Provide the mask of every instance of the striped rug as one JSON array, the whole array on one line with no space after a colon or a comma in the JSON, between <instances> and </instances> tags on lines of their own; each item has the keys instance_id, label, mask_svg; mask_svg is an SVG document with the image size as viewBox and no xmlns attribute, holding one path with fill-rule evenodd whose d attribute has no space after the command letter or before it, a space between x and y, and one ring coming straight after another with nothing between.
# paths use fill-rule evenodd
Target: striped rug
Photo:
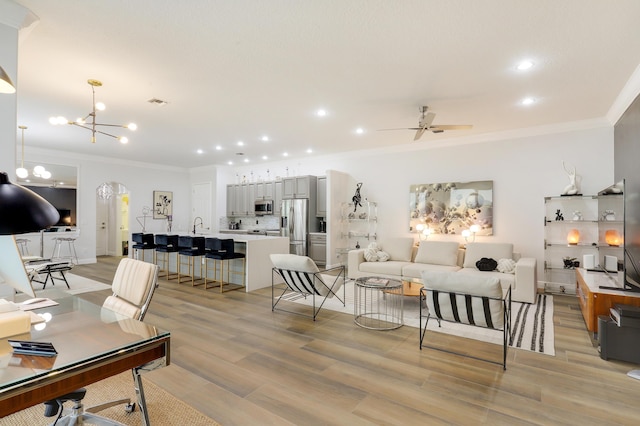
<instances>
[{"instance_id":1,"label":"striped rug","mask_svg":"<svg viewBox=\"0 0 640 426\"><path fill-rule=\"evenodd\" d=\"M536 304L512 302L512 333L513 341L511 346L518 349L555 356L553 316L553 295L539 294ZM428 324L428 330L431 331L449 334L502 345L502 332L488 329L443 321L439 328L436 320L431 319ZM344 306L335 298L328 299L322 309L337 311L354 315L354 286L352 281L346 283L346 306ZM419 309L418 298L406 296L403 301L403 318L405 326L419 328ZM304 298L297 293L291 293L284 298L290 302L311 305L311 297ZM322 319L322 310L318 317Z\"/></svg>"}]
</instances>

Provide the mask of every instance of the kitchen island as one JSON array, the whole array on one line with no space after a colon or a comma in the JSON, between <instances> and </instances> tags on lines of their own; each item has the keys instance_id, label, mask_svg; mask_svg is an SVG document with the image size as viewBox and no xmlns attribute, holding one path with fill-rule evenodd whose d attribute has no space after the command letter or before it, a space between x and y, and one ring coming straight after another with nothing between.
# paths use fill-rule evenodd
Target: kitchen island
<instances>
[{"instance_id":1,"label":"kitchen island","mask_svg":"<svg viewBox=\"0 0 640 426\"><path fill-rule=\"evenodd\" d=\"M246 257L245 262L245 288L246 292L270 286L271 284L271 272L272 266L269 255L276 253L289 253L289 239L286 237L258 235L251 235L246 233L227 233L205 234L195 234L195 236L201 236L207 238L234 239L234 250L240 253L244 253ZM231 283L241 285L242 276L232 272L242 265L242 261L238 260L229 262L233 269L230 275ZM208 279L213 280L213 261L209 260L210 264ZM172 272L175 272L177 266L174 262L175 257L171 255L172 261L169 267ZM180 233L178 232L174 234L185 236L194 236L194 233ZM202 270L204 274L204 268Z\"/></svg>"}]
</instances>

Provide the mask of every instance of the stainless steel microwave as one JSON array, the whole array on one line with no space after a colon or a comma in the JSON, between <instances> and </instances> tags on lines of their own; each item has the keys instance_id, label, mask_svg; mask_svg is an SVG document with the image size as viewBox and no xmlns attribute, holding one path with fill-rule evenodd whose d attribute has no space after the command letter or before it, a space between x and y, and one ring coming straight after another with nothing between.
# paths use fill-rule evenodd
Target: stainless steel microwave
<instances>
[{"instance_id":1,"label":"stainless steel microwave","mask_svg":"<svg viewBox=\"0 0 640 426\"><path fill-rule=\"evenodd\" d=\"M264 215L273 215L273 200L255 200L255 215L259 216Z\"/></svg>"}]
</instances>

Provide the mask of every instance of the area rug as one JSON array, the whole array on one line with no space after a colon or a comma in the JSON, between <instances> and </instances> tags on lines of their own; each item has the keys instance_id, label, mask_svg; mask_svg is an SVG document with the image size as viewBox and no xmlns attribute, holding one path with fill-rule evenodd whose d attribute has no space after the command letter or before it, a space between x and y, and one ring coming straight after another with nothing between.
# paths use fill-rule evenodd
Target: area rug
<instances>
[{"instance_id":1,"label":"area rug","mask_svg":"<svg viewBox=\"0 0 640 426\"><path fill-rule=\"evenodd\" d=\"M553 296L540 293L535 304L512 302L512 342L511 346L515 348L554 356ZM502 332L461 324L442 321L440 328L435 320L430 320L427 329L433 331L474 339L495 344L502 345ZM403 300L403 321L405 326L420 328L419 298L406 296ZM353 281L346 282L346 303L344 307L336 297L328 299L322 308L354 315L354 286ZM313 301L311 297L304 298L298 293L290 293L285 296L284 300L311 306Z\"/></svg>"},{"instance_id":2,"label":"area rug","mask_svg":"<svg viewBox=\"0 0 640 426\"><path fill-rule=\"evenodd\" d=\"M154 425L181 425L214 426L218 423L144 378L143 382L150 423ZM96 404L128 397L135 401L135 394L131 372L125 372L85 387L88 391L82 403L87 407ZM56 418L44 418L44 404L39 404L1 419L0 424L10 426L34 426L51 424ZM133 413L126 413L123 404L103 410L97 414L117 421L127 425L138 425L142 424L140 412L137 407Z\"/></svg>"},{"instance_id":3,"label":"area rug","mask_svg":"<svg viewBox=\"0 0 640 426\"><path fill-rule=\"evenodd\" d=\"M50 278L44 290L54 289L64 291L70 294L78 294L103 290L110 290L111 286L106 284L70 273L65 273L65 277L68 283L70 288L67 287L63 280L57 278L52 285ZM38 297L45 297L41 295L43 284L34 282L32 284L36 292ZM56 278L60 275L56 273Z\"/></svg>"}]
</instances>

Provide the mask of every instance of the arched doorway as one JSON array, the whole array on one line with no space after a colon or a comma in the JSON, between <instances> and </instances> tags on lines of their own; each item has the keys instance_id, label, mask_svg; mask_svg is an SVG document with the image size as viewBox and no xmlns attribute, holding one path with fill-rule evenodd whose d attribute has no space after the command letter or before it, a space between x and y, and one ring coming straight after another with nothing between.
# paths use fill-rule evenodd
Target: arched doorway
<instances>
[{"instance_id":1,"label":"arched doorway","mask_svg":"<svg viewBox=\"0 0 640 426\"><path fill-rule=\"evenodd\" d=\"M116 182L104 182L96 188L96 256L126 256L128 252L129 228L129 191L123 184Z\"/></svg>"}]
</instances>

